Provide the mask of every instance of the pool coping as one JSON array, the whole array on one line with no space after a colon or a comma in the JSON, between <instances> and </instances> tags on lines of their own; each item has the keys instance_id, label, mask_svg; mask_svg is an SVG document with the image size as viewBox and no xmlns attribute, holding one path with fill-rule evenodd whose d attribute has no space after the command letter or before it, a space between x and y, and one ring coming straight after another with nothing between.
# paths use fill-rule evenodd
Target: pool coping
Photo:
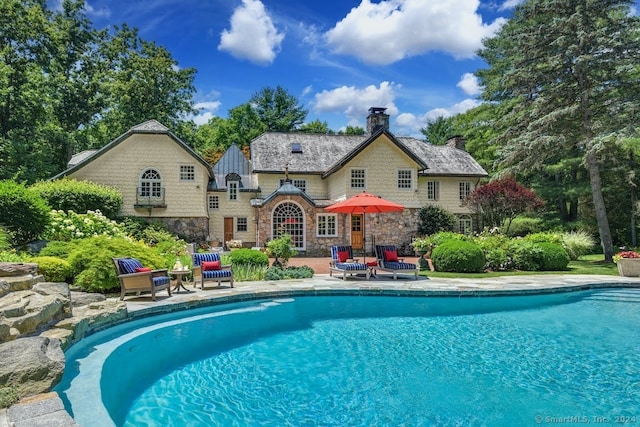
<instances>
[{"instance_id":1,"label":"pool coping","mask_svg":"<svg viewBox=\"0 0 640 427\"><path fill-rule=\"evenodd\" d=\"M380 277L368 281L363 278L352 278L345 280L325 274L319 274L310 279L250 282L236 282L233 289L226 284L221 287L208 287L203 290L187 285L191 292L172 293L171 297L161 294L155 302L146 297L125 297L128 312L126 320L108 325L102 329L139 318L200 307L252 300L310 295L414 296L427 297L475 297L543 294L561 292L568 292L601 288L640 288L640 278L602 275L534 275L471 279L449 278L430 278L422 275L416 280L400 276L397 281ZM11 414L18 406L22 414L34 413L32 419L21 419L19 425L31 425L31 421L38 422L45 416L48 425L77 425L65 410L60 410L61 401L56 392L35 396L26 401L0 411L0 427L12 425ZM51 410L43 412L43 407Z\"/></svg>"}]
</instances>

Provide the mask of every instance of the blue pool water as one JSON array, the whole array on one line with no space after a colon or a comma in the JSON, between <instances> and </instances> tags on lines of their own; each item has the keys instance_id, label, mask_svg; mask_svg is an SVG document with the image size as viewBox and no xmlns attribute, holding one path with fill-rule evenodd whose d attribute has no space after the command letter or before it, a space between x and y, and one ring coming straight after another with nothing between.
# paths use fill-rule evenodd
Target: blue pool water
<instances>
[{"instance_id":1,"label":"blue pool water","mask_svg":"<svg viewBox=\"0 0 640 427\"><path fill-rule=\"evenodd\" d=\"M66 374L57 389L74 418L83 426L229 426L266 425L289 426L457 426L505 426L588 422L601 424L640 423L640 289L611 289L533 296L507 297L435 297L431 298L342 296L328 297L302 297L228 305L143 319L92 336L68 350Z\"/></svg>"}]
</instances>

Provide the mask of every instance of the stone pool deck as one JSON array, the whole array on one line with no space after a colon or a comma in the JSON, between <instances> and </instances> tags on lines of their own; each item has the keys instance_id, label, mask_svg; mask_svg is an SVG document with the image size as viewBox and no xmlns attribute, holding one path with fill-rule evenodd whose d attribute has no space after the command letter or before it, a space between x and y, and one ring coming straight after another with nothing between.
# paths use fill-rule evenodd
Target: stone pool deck
<instances>
[{"instance_id":1,"label":"stone pool deck","mask_svg":"<svg viewBox=\"0 0 640 427\"><path fill-rule=\"evenodd\" d=\"M170 298L163 290L155 302L146 297L126 297L129 318L133 318L214 304L243 301L252 299L273 298L300 295L338 295L342 294L373 295L465 296L522 295L612 287L631 287L640 288L640 278L596 275L530 275L475 279L443 278L429 278L421 275L416 281L412 276L400 276L398 280L392 280L390 275L378 271L378 276L367 281L364 277L352 277L345 280L325 274L317 274L311 279L251 282L236 282L233 289L225 281L219 289L212 283L207 283L204 290L185 284L189 292L173 292ZM30 398L7 409L0 409L0 427L63 426L77 426L62 406L62 402L56 393L48 393Z\"/></svg>"}]
</instances>

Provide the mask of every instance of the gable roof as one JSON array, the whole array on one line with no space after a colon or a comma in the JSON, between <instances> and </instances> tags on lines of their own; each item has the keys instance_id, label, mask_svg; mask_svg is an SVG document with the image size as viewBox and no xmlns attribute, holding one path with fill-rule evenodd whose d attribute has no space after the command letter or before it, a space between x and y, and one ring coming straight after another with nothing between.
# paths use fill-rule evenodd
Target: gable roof
<instances>
[{"instance_id":1,"label":"gable roof","mask_svg":"<svg viewBox=\"0 0 640 427\"><path fill-rule=\"evenodd\" d=\"M73 156L71 161L68 164L68 169L51 178L52 180L61 178L70 174L94 161L104 154L124 141L134 134L163 134L168 136L197 161L205 167L209 176L212 177L211 167L207 162L190 147L171 132L162 124L155 120L149 120L133 127L119 137L97 150L88 150ZM76 163L73 162L75 158Z\"/></svg>"},{"instance_id":2,"label":"gable roof","mask_svg":"<svg viewBox=\"0 0 640 427\"><path fill-rule=\"evenodd\" d=\"M480 166L470 154L463 150L447 146L435 146L412 137L397 137L383 127L371 135L336 135L268 132L261 135L251 142L251 163L253 167L253 173L282 173L287 165L289 173L317 174L326 177L342 168L365 148L384 134L395 145L414 161L420 171L420 175L488 176L487 172ZM300 152L292 152L292 144L299 144Z\"/></svg>"}]
</instances>

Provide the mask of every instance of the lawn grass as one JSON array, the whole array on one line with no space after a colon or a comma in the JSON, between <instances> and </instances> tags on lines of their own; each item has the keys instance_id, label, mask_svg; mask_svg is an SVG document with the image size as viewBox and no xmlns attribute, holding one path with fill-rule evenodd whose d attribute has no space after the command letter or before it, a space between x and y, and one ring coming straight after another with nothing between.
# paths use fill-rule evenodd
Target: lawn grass
<instances>
[{"instance_id":1,"label":"lawn grass","mask_svg":"<svg viewBox=\"0 0 640 427\"><path fill-rule=\"evenodd\" d=\"M580 258L579 260L570 262L567 270L561 271L503 271L479 273L463 273L441 272L421 271L420 275L438 278L489 278L493 277L531 275L548 274L575 274L598 275L609 275L618 276L618 271L617 266L613 263L604 263L604 257L601 253L597 255L587 255Z\"/></svg>"}]
</instances>

